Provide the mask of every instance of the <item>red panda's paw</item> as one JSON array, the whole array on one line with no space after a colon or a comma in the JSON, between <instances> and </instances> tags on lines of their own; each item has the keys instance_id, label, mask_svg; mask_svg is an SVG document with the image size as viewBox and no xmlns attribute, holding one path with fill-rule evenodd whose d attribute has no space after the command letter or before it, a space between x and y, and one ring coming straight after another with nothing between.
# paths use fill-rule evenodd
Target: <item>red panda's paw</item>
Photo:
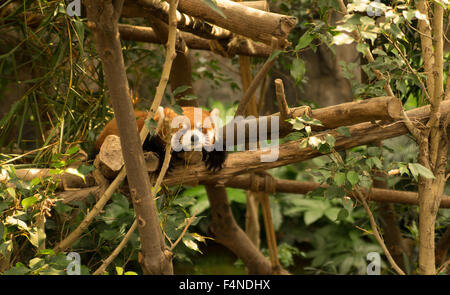
<instances>
[{"instance_id":1,"label":"red panda's paw","mask_svg":"<svg viewBox=\"0 0 450 295\"><path fill-rule=\"evenodd\" d=\"M202 158L206 167L209 171L214 172L220 171L223 167L227 155L226 151L218 151L214 150L209 152L204 150L203 149Z\"/></svg>"}]
</instances>

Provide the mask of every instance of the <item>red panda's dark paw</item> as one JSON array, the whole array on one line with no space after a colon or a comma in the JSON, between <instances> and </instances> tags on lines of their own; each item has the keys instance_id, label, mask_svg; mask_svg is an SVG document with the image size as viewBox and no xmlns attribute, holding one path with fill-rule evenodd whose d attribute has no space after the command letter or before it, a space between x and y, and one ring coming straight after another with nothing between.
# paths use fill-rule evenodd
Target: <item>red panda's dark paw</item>
<instances>
[{"instance_id":1,"label":"red panda's dark paw","mask_svg":"<svg viewBox=\"0 0 450 295\"><path fill-rule=\"evenodd\" d=\"M204 151L203 152L203 160L207 169L212 172L216 172L221 170L223 167L227 154L225 151L216 151L214 150L210 152Z\"/></svg>"}]
</instances>

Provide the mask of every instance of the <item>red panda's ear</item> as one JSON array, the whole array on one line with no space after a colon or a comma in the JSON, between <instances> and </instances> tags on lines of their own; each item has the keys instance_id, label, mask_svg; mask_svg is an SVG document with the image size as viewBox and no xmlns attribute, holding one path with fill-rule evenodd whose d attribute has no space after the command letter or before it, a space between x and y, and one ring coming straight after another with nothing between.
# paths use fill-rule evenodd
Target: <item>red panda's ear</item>
<instances>
[{"instance_id":1,"label":"red panda's ear","mask_svg":"<svg viewBox=\"0 0 450 295\"><path fill-rule=\"evenodd\" d=\"M214 118L215 117L219 117L219 110L216 108L215 107L212 111L211 109L210 116Z\"/></svg>"}]
</instances>

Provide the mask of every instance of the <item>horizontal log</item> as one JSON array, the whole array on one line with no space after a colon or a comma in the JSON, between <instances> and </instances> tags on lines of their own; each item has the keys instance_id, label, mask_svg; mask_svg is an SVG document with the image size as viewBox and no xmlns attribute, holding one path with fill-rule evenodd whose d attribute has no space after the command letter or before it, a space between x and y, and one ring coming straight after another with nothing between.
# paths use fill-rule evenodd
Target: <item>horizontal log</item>
<instances>
[{"instance_id":1,"label":"horizontal log","mask_svg":"<svg viewBox=\"0 0 450 295\"><path fill-rule=\"evenodd\" d=\"M30 181L36 178L43 178L50 177L56 181L60 181L58 185L58 189L79 188L86 188L95 185L95 180L92 175L86 175L84 180L79 176L66 172L58 174L52 174L51 172L56 169L40 168L25 168L23 169L15 169L16 177L21 179L25 181ZM9 175L4 168L0 173L0 182L8 181L10 179Z\"/></svg>"},{"instance_id":2,"label":"horizontal log","mask_svg":"<svg viewBox=\"0 0 450 295\"><path fill-rule=\"evenodd\" d=\"M153 29L148 27L119 24L119 30L121 39L125 40L141 42L154 43L161 44L161 41L156 34ZM271 53L271 48L261 43L259 43L249 40L244 40L244 42L239 42L233 50L238 55L262 57L268 57ZM181 38L185 41L187 46L191 49L204 50L211 50L210 40L202 38L187 32L180 32ZM225 39L220 41L225 50L228 51L228 40Z\"/></svg>"},{"instance_id":3,"label":"horizontal log","mask_svg":"<svg viewBox=\"0 0 450 295\"><path fill-rule=\"evenodd\" d=\"M157 17L167 23L169 18L168 16L169 6L168 2L165 2L157 0L139 0L139 2L134 0L126 0L123 7L121 16L129 18L140 17L146 18ZM228 39L232 37L232 33L230 31L208 23L202 20L177 11L176 15L177 19L177 28L183 31L187 31L207 39Z\"/></svg>"},{"instance_id":4,"label":"horizontal log","mask_svg":"<svg viewBox=\"0 0 450 295\"><path fill-rule=\"evenodd\" d=\"M396 203L412 205L418 205L418 194L414 192L385 189L376 188L372 188L369 193L368 198L371 201L391 203ZM320 185L319 183L279 179L274 178L275 191L281 193L301 194L305 194L318 188L321 186L325 188L329 186L325 185ZM244 175L239 175L226 180L225 185L229 187L244 189L255 188L260 191L264 191L266 188L266 178L265 178L258 175L252 176L258 178L256 179L251 177L249 174ZM441 202L440 208L450 208L450 196L443 195ZM255 184L252 183L253 180Z\"/></svg>"},{"instance_id":5,"label":"horizontal log","mask_svg":"<svg viewBox=\"0 0 450 295\"><path fill-rule=\"evenodd\" d=\"M169 186L177 184L184 184L213 183L219 181L223 181L236 175L250 172L256 170L265 170L307 160L324 154L310 147L304 148L300 150L299 146L302 140L294 140L278 146L278 150L274 149L274 152L278 152L276 161L270 162L262 162L268 160L269 152L265 150L238 152L229 154L227 159L224 164L224 168L218 173L214 173L207 170L202 163L192 164L187 170L183 167L179 167L175 169L165 178L164 183ZM401 120L393 122L362 123L348 127L352 137L346 137L333 130L317 134L316 137L322 137L329 133L336 138L335 150L339 151L366 144L370 144L374 142L407 134L408 130ZM412 122L423 122L429 117L430 109L429 105L406 112ZM440 106L441 118L446 118L450 113L450 101L443 101Z\"/></svg>"},{"instance_id":6,"label":"horizontal log","mask_svg":"<svg viewBox=\"0 0 450 295\"><path fill-rule=\"evenodd\" d=\"M270 46L273 37L279 40L279 45L282 46L288 44L287 37L289 33L294 27L297 21L295 17L278 14L276 13L266 12L246 6L236 2L225 0L215 0L217 6L227 18L223 17L218 13L213 10L206 4L202 1L198 0L180 0L178 7L180 11L191 16L197 17L211 23L235 33L264 43Z\"/></svg>"},{"instance_id":7,"label":"horizontal log","mask_svg":"<svg viewBox=\"0 0 450 295\"><path fill-rule=\"evenodd\" d=\"M328 107L316 109L306 113L309 116L322 122L323 126L311 126L312 130L316 131L336 128L342 126L349 126L364 122L371 122L379 120L386 121L391 121L402 118L402 103L398 98L386 96L387 97L377 97L354 102L350 102ZM222 131L224 140L226 143L227 133L227 127L234 131L234 143L237 139L238 130L242 133L245 127L245 143L249 142L248 133L249 125L240 124L239 126L235 125L233 130L228 126L224 126ZM259 127L261 121L266 120L267 124L267 138L271 139L271 125L272 119L276 119L280 116L280 112L269 116L262 116L255 120L257 130L259 135ZM292 124L284 121L279 121L279 137L281 138L293 131ZM305 112L305 107L289 108L291 118L301 117ZM252 120L247 120L244 122L249 122Z\"/></svg>"}]
</instances>

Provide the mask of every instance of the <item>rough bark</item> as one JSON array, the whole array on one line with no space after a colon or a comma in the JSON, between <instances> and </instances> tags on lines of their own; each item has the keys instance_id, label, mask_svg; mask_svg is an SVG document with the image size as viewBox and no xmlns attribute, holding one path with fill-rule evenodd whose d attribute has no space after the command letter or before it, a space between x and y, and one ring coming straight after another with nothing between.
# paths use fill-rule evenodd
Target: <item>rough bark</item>
<instances>
[{"instance_id":1,"label":"rough bark","mask_svg":"<svg viewBox=\"0 0 450 295\"><path fill-rule=\"evenodd\" d=\"M373 188L367 193L368 201L373 201L383 203L395 203L413 205L418 205L418 193L412 192L377 188ZM275 179L275 192L295 194L305 194L322 186L318 183L292 180ZM246 189L254 186L259 191L264 191L266 187L265 179L259 176L255 179L256 183L252 183L252 179L250 175L246 174L232 177L224 181L227 187ZM450 208L450 196L443 195L440 205L440 208ZM321 187L327 188L326 184Z\"/></svg>"},{"instance_id":2,"label":"rough bark","mask_svg":"<svg viewBox=\"0 0 450 295\"><path fill-rule=\"evenodd\" d=\"M205 168L203 163L199 163L190 166L188 171L181 167L172 171L170 175L165 178L165 185L171 185L183 183L213 182L258 169L269 169L299 162L319 156L323 154L309 147L301 150L298 147L302 140L295 140L278 146L278 159L273 162L261 162L261 158L269 152L260 150L254 151L238 152L230 154L220 173L214 173L210 172ZM323 132L315 136L321 137L326 134L330 134L334 136L336 140L335 148L337 151L351 148L357 146L371 143L377 140L382 140L399 136L409 132L402 121L397 121L388 123L363 123L348 127L352 136L348 138L333 130L328 132ZM425 106L407 112L412 121L423 122L428 118L430 112L430 106ZM450 101L442 103L441 114L444 119L450 112Z\"/></svg>"},{"instance_id":3,"label":"rough bark","mask_svg":"<svg viewBox=\"0 0 450 295\"><path fill-rule=\"evenodd\" d=\"M172 91L181 86L190 86L186 90L175 95L176 100L178 105L183 106L189 106L198 107L199 105L197 99L181 99L186 96L186 95L194 95L192 84L192 70L191 61L189 55L189 51L184 40L180 35L176 43L180 45L176 47L176 56L173 61L169 79ZM148 18L148 20L151 24L157 36L161 42L163 44L167 43L168 31L168 25L162 21L156 18Z\"/></svg>"},{"instance_id":4,"label":"rough bark","mask_svg":"<svg viewBox=\"0 0 450 295\"><path fill-rule=\"evenodd\" d=\"M401 101L394 97L377 97L369 99L355 102L345 103L333 106L312 110L311 112L307 111L306 113L309 117L320 120L324 126L311 126L313 130L320 130L331 129L343 126L348 126L363 122L370 122L378 120L389 121L402 118L402 108ZM282 137L293 131L291 124L280 119L279 124L279 136ZM305 114L305 107L298 107L294 108L290 108L290 117L295 118ZM260 117L257 122L257 129L259 133L259 124L260 120L267 120L267 130L271 130L271 125L272 117L279 117L281 113L277 113L266 117ZM227 126L223 126L223 137L225 142L227 137ZM248 140L248 124L245 127L245 133L246 143ZM235 143L238 127L234 127ZM267 138L270 139L269 133Z\"/></svg>"},{"instance_id":5,"label":"rough bark","mask_svg":"<svg viewBox=\"0 0 450 295\"><path fill-rule=\"evenodd\" d=\"M162 43L152 28L123 24L119 24L119 28L121 39L134 41L163 44ZM249 40L243 40L246 42L239 42L233 50L238 55L262 57L267 57L271 54L271 49L269 46ZM190 49L205 50L211 51L210 40L202 38L187 32L180 32L180 35ZM220 40L220 43L227 52L229 47L229 39Z\"/></svg>"},{"instance_id":6,"label":"rough bark","mask_svg":"<svg viewBox=\"0 0 450 295\"><path fill-rule=\"evenodd\" d=\"M271 264L254 245L249 238L236 222L233 218L226 191L224 186L219 184L215 184L211 185L207 185L206 188L210 204L212 219L210 226L210 230L214 236L216 241L228 248L237 256L242 259L248 270L249 274L272 274L272 269ZM283 270L284 275L288 273Z\"/></svg>"},{"instance_id":7,"label":"rough bark","mask_svg":"<svg viewBox=\"0 0 450 295\"><path fill-rule=\"evenodd\" d=\"M288 44L287 38L288 34L294 27L297 21L295 17L287 16L274 13L266 12L243 5L242 4L226 0L221 0L215 1L218 7L226 17L225 19L203 2L198 0L181 0L179 6L180 11L195 17L199 18L235 33L264 43L270 45L274 36L278 40L281 46Z\"/></svg>"},{"instance_id":8,"label":"rough bark","mask_svg":"<svg viewBox=\"0 0 450 295\"><path fill-rule=\"evenodd\" d=\"M181 30L189 32L207 39L226 39L231 37L232 33L227 30L208 23L202 20L183 13L178 12L176 13L177 23L177 28ZM124 6L122 17L145 17L143 18L151 17L157 17L167 23L169 18L169 7L168 2L165 2L157 0L143 0L135 1L127 0Z\"/></svg>"},{"instance_id":9,"label":"rough bark","mask_svg":"<svg viewBox=\"0 0 450 295\"><path fill-rule=\"evenodd\" d=\"M110 97L117 121L123 155L134 208L138 222L139 233L142 245L142 254L145 273L160 274L169 274L173 273L171 257L165 255L165 247L154 202L151 196L151 184L146 172L143 152L131 101L122 53L117 22L123 5L123 1L92 1L85 1L89 23L93 33L98 53L102 63L107 84L109 88Z\"/></svg>"}]
</instances>

